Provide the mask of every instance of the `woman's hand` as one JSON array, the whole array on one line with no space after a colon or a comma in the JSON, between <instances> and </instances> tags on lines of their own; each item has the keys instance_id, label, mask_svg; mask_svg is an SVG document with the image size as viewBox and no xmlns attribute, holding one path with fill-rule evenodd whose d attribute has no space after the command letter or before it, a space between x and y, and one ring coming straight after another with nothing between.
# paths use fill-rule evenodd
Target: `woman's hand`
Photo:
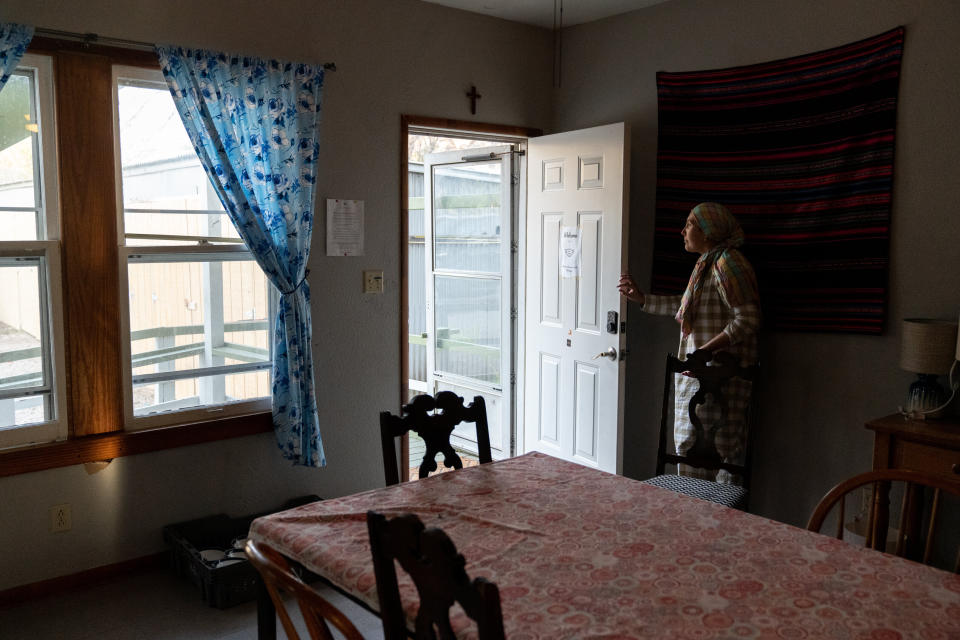
<instances>
[{"instance_id":1,"label":"woman's hand","mask_svg":"<svg viewBox=\"0 0 960 640\"><path fill-rule=\"evenodd\" d=\"M731 342L727 332L722 331L706 342L700 349L708 352L712 352L725 349L730 346Z\"/></svg>"},{"instance_id":2,"label":"woman's hand","mask_svg":"<svg viewBox=\"0 0 960 640\"><path fill-rule=\"evenodd\" d=\"M630 300L644 304L645 300L645 295L640 289L630 274L625 273L620 276L618 287L620 294Z\"/></svg>"}]
</instances>

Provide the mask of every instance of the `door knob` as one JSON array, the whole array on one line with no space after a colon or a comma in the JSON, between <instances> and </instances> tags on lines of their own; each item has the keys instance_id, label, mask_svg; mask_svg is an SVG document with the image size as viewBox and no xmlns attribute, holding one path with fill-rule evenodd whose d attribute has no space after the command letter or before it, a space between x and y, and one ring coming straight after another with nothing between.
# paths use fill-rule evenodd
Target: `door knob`
<instances>
[{"instance_id":1,"label":"door knob","mask_svg":"<svg viewBox=\"0 0 960 640\"><path fill-rule=\"evenodd\" d=\"M603 357L608 358L616 362L617 357L617 352L614 347L610 347L605 351L596 355L591 359L597 359Z\"/></svg>"}]
</instances>

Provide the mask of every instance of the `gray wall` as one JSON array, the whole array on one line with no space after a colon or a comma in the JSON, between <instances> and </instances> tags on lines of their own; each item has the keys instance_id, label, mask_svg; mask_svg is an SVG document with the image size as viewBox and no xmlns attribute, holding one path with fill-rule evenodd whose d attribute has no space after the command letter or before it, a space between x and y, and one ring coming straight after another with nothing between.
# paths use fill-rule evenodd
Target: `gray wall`
<instances>
[{"instance_id":1,"label":"gray wall","mask_svg":"<svg viewBox=\"0 0 960 640\"><path fill-rule=\"evenodd\" d=\"M399 409L399 306L400 225L399 206L400 113L546 128L551 116L551 39L546 31L410 0L293 0L283 3L283 16L275 15L274 4L244 0L151 0L134 3L110 0L75 1L4 0L0 20L129 39L206 47L291 60L336 61L339 71L328 75L324 92L322 156L318 176L318 198L353 198L365 200L366 257L326 258L323 208L318 209L310 276L320 418L328 462L324 470L293 468L279 457L270 434L119 459L100 474L89 476L78 466L0 479L0 590L160 551L163 547L159 529L165 524L220 511L236 515L267 509L292 496L315 493L327 498L382 485L377 415L381 409ZM73 504L73 531L48 534L48 508L64 502ZM384 269L385 294L363 295L362 270ZM483 96L473 117L465 93L475 83Z\"/></svg>"},{"instance_id":2,"label":"gray wall","mask_svg":"<svg viewBox=\"0 0 960 640\"><path fill-rule=\"evenodd\" d=\"M960 1L943 0L673 0L647 9L566 30L563 39L563 72L554 124L561 130L623 120L632 125L631 269L642 285L649 285L655 201L657 111L655 72L719 68L767 61L837 46L905 25L906 33L899 101L890 267L888 329L882 337L767 332L762 339L763 379L751 507L754 512L802 526L818 499L835 481L871 467L873 434L863 428L865 420L893 413L902 401L912 376L898 369L899 321L906 316L956 318L960 307L960 249L960 217L956 212L960 142L960 52L955 36L960 25ZM628 322L629 339L626 474L644 478L653 473L664 354L676 350L679 332L673 320L648 316L633 307Z\"/></svg>"},{"instance_id":3,"label":"gray wall","mask_svg":"<svg viewBox=\"0 0 960 640\"><path fill-rule=\"evenodd\" d=\"M568 29L563 37L563 86L552 92L552 50L550 33L408 0L291 0L282 26L259 2L160 0L136 3L102 0L88 2L5 0L0 19L132 39L169 42L297 60L336 61L340 70L327 78L318 197L360 198L366 201L366 258L326 258L319 230L310 266L321 422L329 463L325 470L293 469L277 456L270 434L123 458L91 477L78 466L0 479L0 589L160 551L162 524L219 511L240 514L267 508L290 496L311 493L329 497L381 485L376 412L399 404L399 113L471 119L463 92L474 82L482 94L477 120L561 130L625 120L633 126L631 262L642 282L648 282L653 219L657 114L654 73L745 64L809 52L863 38L904 23L908 27L901 92L892 241L890 330L884 337L778 334L765 336L762 431L756 436L755 511L799 524L831 482L870 465L871 437L861 426L867 418L891 413L905 391L910 375L897 370L898 320L905 316L956 317L960 302L956 279L960 262L955 170L960 142L960 51L953 37L960 25L960 3L950 0L676 0L624 16ZM630 318L627 474L640 478L652 472L663 354L676 348L677 325L634 312ZM48 508L63 501L73 503L73 531L63 534L47 533ZM378 297L361 294L361 270L383 268L387 293Z\"/></svg>"}]
</instances>

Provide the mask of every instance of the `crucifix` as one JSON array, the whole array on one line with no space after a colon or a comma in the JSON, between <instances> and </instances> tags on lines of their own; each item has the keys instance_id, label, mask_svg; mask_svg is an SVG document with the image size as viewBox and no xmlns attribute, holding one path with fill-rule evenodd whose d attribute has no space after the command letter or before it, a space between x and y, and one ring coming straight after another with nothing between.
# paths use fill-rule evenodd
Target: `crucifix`
<instances>
[{"instance_id":1,"label":"crucifix","mask_svg":"<svg viewBox=\"0 0 960 640\"><path fill-rule=\"evenodd\" d=\"M476 114L476 106L477 100L481 98L481 94L477 93L476 87L473 85L471 85L471 90L465 94L470 98L471 102L471 114Z\"/></svg>"}]
</instances>

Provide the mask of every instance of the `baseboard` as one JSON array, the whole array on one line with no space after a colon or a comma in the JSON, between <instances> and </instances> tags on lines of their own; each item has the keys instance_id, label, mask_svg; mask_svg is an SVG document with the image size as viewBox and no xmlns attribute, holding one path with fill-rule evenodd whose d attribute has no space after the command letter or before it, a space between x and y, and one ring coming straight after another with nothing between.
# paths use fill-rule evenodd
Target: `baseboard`
<instances>
[{"instance_id":1,"label":"baseboard","mask_svg":"<svg viewBox=\"0 0 960 640\"><path fill-rule=\"evenodd\" d=\"M71 574L7 589L0 592L0 607L18 604L31 600L92 586L132 574L164 566L167 562L168 552L160 552L155 554L140 557Z\"/></svg>"}]
</instances>

